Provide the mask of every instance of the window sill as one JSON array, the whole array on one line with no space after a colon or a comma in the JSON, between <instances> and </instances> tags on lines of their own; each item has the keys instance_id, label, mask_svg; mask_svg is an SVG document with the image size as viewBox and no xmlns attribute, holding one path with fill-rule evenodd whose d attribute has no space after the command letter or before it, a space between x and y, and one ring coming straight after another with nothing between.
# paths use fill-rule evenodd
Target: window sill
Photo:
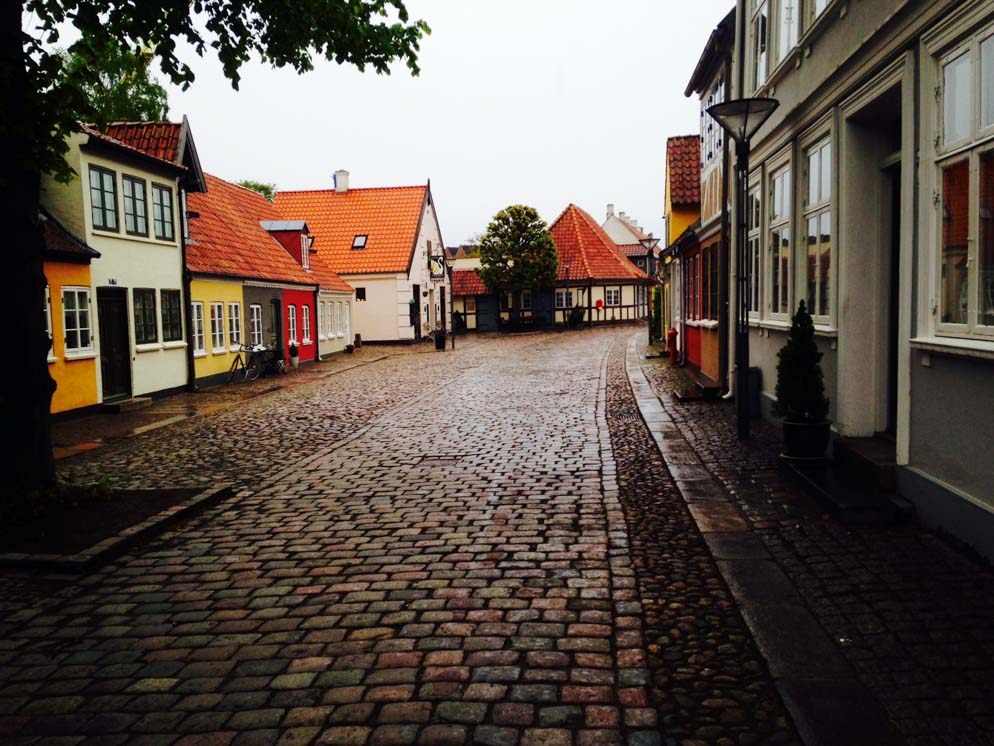
<instances>
[{"instance_id":1,"label":"window sill","mask_svg":"<svg viewBox=\"0 0 994 746\"><path fill-rule=\"evenodd\" d=\"M339 338L345 337L344 336L344 334L342 333L340 333L336 336Z\"/></svg>"},{"instance_id":2,"label":"window sill","mask_svg":"<svg viewBox=\"0 0 994 746\"><path fill-rule=\"evenodd\" d=\"M176 341L168 341L163 343L163 349L176 349L185 348L187 345L185 341L180 340Z\"/></svg>"},{"instance_id":3,"label":"window sill","mask_svg":"<svg viewBox=\"0 0 994 746\"><path fill-rule=\"evenodd\" d=\"M240 353L241 351L241 346L239 345L235 345L228 348L228 352L233 353Z\"/></svg>"},{"instance_id":4,"label":"window sill","mask_svg":"<svg viewBox=\"0 0 994 746\"><path fill-rule=\"evenodd\" d=\"M135 351L138 353L143 353L147 352L158 351L162 349L163 345L159 342L154 343L136 344L135 347Z\"/></svg>"},{"instance_id":5,"label":"window sill","mask_svg":"<svg viewBox=\"0 0 994 746\"><path fill-rule=\"evenodd\" d=\"M325 341L329 338L328 337L323 335L319 335L318 340L321 341Z\"/></svg>"},{"instance_id":6,"label":"window sill","mask_svg":"<svg viewBox=\"0 0 994 746\"><path fill-rule=\"evenodd\" d=\"M206 358L207 356L207 352L205 351L195 351L193 356L195 357L193 358Z\"/></svg>"},{"instance_id":7,"label":"window sill","mask_svg":"<svg viewBox=\"0 0 994 746\"><path fill-rule=\"evenodd\" d=\"M749 323L756 328L779 331L785 331L789 329L790 324L787 320L764 319L752 321Z\"/></svg>"},{"instance_id":8,"label":"window sill","mask_svg":"<svg viewBox=\"0 0 994 746\"><path fill-rule=\"evenodd\" d=\"M313 340L309 339L304 339L301 343L301 345L309 345L313 344Z\"/></svg>"},{"instance_id":9,"label":"window sill","mask_svg":"<svg viewBox=\"0 0 994 746\"><path fill-rule=\"evenodd\" d=\"M49 356L47 359L48 364L50 364L54 363L58 361L58 358L53 356Z\"/></svg>"},{"instance_id":10,"label":"window sill","mask_svg":"<svg viewBox=\"0 0 994 746\"><path fill-rule=\"evenodd\" d=\"M80 360L88 360L97 358L97 351L86 351L84 352L74 353L66 352L64 359L66 362L70 362Z\"/></svg>"},{"instance_id":11,"label":"window sill","mask_svg":"<svg viewBox=\"0 0 994 746\"><path fill-rule=\"evenodd\" d=\"M224 347L220 348L212 348L211 354L216 356L228 354L228 349Z\"/></svg>"},{"instance_id":12,"label":"window sill","mask_svg":"<svg viewBox=\"0 0 994 746\"><path fill-rule=\"evenodd\" d=\"M911 348L946 355L978 359L994 360L994 341L990 341L975 339L963 339L939 337L917 337L910 340Z\"/></svg>"}]
</instances>

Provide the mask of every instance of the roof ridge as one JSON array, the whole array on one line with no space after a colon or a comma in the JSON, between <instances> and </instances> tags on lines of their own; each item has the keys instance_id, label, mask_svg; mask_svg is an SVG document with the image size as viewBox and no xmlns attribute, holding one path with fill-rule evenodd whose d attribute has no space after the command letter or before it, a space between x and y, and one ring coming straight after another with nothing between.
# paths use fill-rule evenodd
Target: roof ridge
<instances>
[{"instance_id":1,"label":"roof ridge","mask_svg":"<svg viewBox=\"0 0 994 746\"><path fill-rule=\"evenodd\" d=\"M418 189L427 189L427 184L422 185L409 185L397 186L375 187L360 187L354 188L350 187L346 192L341 192L344 194L360 191L378 191L395 190ZM297 189L281 190L279 194L329 193L339 193L333 188L321 188L319 189Z\"/></svg>"},{"instance_id":2,"label":"roof ridge","mask_svg":"<svg viewBox=\"0 0 994 746\"><path fill-rule=\"evenodd\" d=\"M583 262L585 273L589 278L592 274L587 255L587 249L581 235L578 223L579 215L579 208L574 203L570 203L567 209L569 210L572 217L573 226L577 241L580 250L579 254ZM569 280L568 276L566 279Z\"/></svg>"}]
</instances>

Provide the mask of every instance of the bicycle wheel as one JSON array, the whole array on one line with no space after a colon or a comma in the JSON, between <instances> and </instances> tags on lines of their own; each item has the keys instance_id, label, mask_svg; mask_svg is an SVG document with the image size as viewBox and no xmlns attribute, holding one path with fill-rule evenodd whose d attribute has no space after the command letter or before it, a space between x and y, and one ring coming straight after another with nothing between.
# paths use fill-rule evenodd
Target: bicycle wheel
<instances>
[{"instance_id":1,"label":"bicycle wheel","mask_svg":"<svg viewBox=\"0 0 994 746\"><path fill-rule=\"evenodd\" d=\"M262 364L258 355L252 355L245 369L245 376L246 380L256 380L260 375L262 368Z\"/></svg>"}]
</instances>

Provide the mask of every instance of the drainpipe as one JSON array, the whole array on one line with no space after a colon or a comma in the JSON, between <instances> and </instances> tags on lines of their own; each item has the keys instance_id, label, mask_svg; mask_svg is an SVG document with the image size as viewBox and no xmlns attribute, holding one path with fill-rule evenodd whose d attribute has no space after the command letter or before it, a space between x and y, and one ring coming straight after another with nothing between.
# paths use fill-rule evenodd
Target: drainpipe
<instances>
[{"instance_id":1,"label":"drainpipe","mask_svg":"<svg viewBox=\"0 0 994 746\"><path fill-rule=\"evenodd\" d=\"M719 314L719 384L726 394L731 393L729 370L730 349L729 318L729 311L732 302L729 275L733 256L728 206L729 202L729 180L730 152L727 133L723 133L722 156L722 194L721 239L719 246L719 267L725 270L719 272L719 299L720 303ZM728 56L725 65L725 80L731 80L732 57Z\"/></svg>"},{"instance_id":2,"label":"drainpipe","mask_svg":"<svg viewBox=\"0 0 994 746\"><path fill-rule=\"evenodd\" d=\"M187 254L188 222L189 218L187 202L186 190L180 186L180 203L182 207L182 218L180 222L180 235L182 270L182 311L184 319L186 342L187 391L194 392L198 390L196 383L193 345L192 298L191 290L192 274L188 269L187 260Z\"/></svg>"}]
</instances>

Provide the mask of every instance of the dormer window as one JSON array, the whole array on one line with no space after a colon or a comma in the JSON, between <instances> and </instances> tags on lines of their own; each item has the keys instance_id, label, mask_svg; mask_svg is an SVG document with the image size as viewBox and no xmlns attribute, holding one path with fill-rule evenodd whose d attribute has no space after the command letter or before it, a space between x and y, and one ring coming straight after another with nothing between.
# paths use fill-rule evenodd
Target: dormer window
<instances>
[{"instance_id":1,"label":"dormer window","mask_svg":"<svg viewBox=\"0 0 994 746\"><path fill-rule=\"evenodd\" d=\"M363 250L366 246L368 235L366 234L355 235L352 246L352 250Z\"/></svg>"},{"instance_id":2,"label":"dormer window","mask_svg":"<svg viewBox=\"0 0 994 746\"><path fill-rule=\"evenodd\" d=\"M301 233L300 237L301 251L301 261L302 265L305 269L309 269L309 254L311 242L311 238L305 234Z\"/></svg>"}]
</instances>

